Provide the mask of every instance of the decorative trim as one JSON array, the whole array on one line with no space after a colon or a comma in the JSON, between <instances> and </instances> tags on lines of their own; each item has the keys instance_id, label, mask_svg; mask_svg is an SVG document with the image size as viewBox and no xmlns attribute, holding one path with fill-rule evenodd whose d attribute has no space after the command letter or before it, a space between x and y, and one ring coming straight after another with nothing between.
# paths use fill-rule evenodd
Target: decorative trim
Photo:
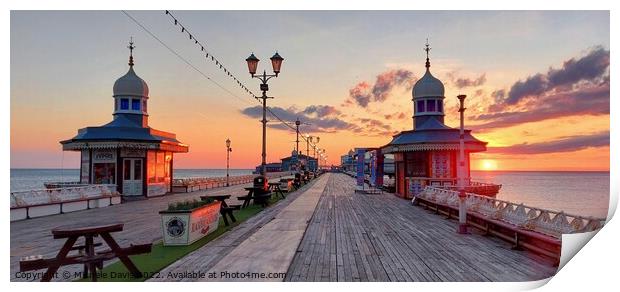
<instances>
[{"instance_id":1,"label":"decorative trim","mask_svg":"<svg viewBox=\"0 0 620 292\"><path fill-rule=\"evenodd\" d=\"M63 145L63 151L71 150L94 149L112 149L121 148L136 149L157 150L161 150L175 152L188 152L188 147L185 145L179 145L166 143L162 143L134 142L70 142Z\"/></svg>"},{"instance_id":2,"label":"decorative trim","mask_svg":"<svg viewBox=\"0 0 620 292\"><path fill-rule=\"evenodd\" d=\"M439 144L436 143L432 144L413 144L393 145L389 145L383 148L383 153L411 152L414 151L431 151L452 150L454 151L459 150L459 144ZM465 143L465 150L471 152L475 152L486 151L486 147L483 145L475 144L471 144Z\"/></svg>"}]
</instances>

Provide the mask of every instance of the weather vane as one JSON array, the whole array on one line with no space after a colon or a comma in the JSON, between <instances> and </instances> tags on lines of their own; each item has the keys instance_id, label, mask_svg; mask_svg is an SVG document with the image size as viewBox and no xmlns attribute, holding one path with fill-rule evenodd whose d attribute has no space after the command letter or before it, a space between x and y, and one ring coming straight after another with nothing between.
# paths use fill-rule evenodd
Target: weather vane
<instances>
[{"instance_id":1,"label":"weather vane","mask_svg":"<svg viewBox=\"0 0 620 292\"><path fill-rule=\"evenodd\" d=\"M134 64L133 59L133 50L135 47L133 41L133 37L130 37L130 40L128 48L130 49L130 56L128 65L131 66L135 65Z\"/></svg>"},{"instance_id":2,"label":"weather vane","mask_svg":"<svg viewBox=\"0 0 620 292\"><path fill-rule=\"evenodd\" d=\"M424 51L426 51L427 58L426 59L426 63L425 67L428 69L430 67L429 52L431 49L428 42L428 38L427 37L425 46Z\"/></svg>"}]
</instances>

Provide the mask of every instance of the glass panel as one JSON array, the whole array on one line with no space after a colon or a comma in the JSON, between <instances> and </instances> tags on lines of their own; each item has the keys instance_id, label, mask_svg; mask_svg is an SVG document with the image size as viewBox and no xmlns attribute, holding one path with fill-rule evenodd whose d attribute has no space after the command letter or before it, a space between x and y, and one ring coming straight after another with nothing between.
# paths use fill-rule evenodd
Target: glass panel
<instances>
[{"instance_id":1,"label":"glass panel","mask_svg":"<svg viewBox=\"0 0 620 292\"><path fill-rule=\"evenodd\" d=\"M424 101L425 100L418 100L417 103L417 112L425 112Z\"/></svg>"},{"instance_id":2,"label":"glass panel","mask_svg":"<svg viewBox=\"0 0 620 292\"><path fill-rule=\"evenodd\" d=\"M130 180L131 178L131 160L125 159L123 162L123 179L126 180Z\"/></svg>"},{"instance_id":3,"label":"glass panel","mask_svg":"<svg viewBox=\"0 0 620 292\"><path fill-rule=\"evenodd\" d=\"M165 170L165 165L164 152L158 151L156 155L157 156L156 171L156 181L159 182L164 182L165 178L165 173L164 168Z\"/></svg>"},{"instance_id":4,"label":"glass panel","mask_svg":"<svg viewBox=\"0 0 620 292\"><path fill-rule=\"evenodd\" d=\"M140 110L140 106L141 102L139 99L132 99L132 110Z\"/></svg>"},{"instance_id":5,"label":"glass panel","mask_svg":"<svg viewBox=\"0 0 620 292\"><path fill-rule=\"evenodd\" d=\"M436 108L436 101L434 100L427 100L427 110L430 112L435 112Z\"/></svg>"},{"instance_id":6,"label":"glass panel","mask_svg":"<svg viewBox=\"0 0 620 292\"><path fill-rule=\"evenodd\" d=\"M129 108L129 100L125 98L124 98L122 99L121 100L121 108L119 109L124 110L128 110Z\"/></svg>"},{"instance_id":7,"label":"glass panel","mask_svg":"<svg viewBox=\"0 0 620 292\"><path fill-rule=\"evenodd\" d=\"M427 177L427 166L428 162L427 157L427 152L421 151L417 151L411 152L406 153L406 177Z\"/></svg>"},{"instance_id":8,"label":"glass panel","mask_svg":"<svg viewBox=\"0 0 620 292\"><path fill-rule=\"evenodd\" d=\"M98 184L115 184L115 163L93 163L93 183Z\"/></svg>"},{"instance_id":9,"label":"glass panel","mask_svg":"<svg viewBox=\"0 0 620 292\"><path fill-rule=\"evenodd\" d=\"M143 100L143 111L146 112L147 112L147 101L145 100Z\"/></svg>"},{"instance_id":10,"label":"glass panel","mask_svg":"<svg viewBox=\"0 0 620 292\"><path fill-rule=\"evenodd\" d=\"M148 182L151 183L155 183L156 181L156 152L151 150L147 152L147 172Z\"/></svg>"},{"instance_id":11,"label":"glass panel","mask_svg":"<svg viewBox=\"0 0 620 292\"><path fill-rule=\"evenodd\" d=\"M437 111L439 112L443 112L443 101L441 100L437 100Z\"/></svg>"},{"instance_id":12,"label":"glass panel","mask_svg":"<svg viewBox=\"0 0 620 292\"><path fill-rule=\"evenodd\" d=\"M142 160L138 159L134 160L134 180L142 180Z\"/></svg>"}]
</instances>

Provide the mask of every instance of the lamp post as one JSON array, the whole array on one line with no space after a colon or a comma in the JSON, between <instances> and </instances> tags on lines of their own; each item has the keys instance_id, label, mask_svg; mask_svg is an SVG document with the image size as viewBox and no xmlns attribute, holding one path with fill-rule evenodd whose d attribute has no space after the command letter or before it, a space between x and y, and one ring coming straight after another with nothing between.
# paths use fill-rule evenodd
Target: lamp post
<instances>
[{"instance_id":1,"label":"lamp post","mask_svg":"<svg viewBox=\"0 0 620 292\"><path fill-rule=\"evenodd\" d=\"M227 157L226 172L226 185L228 188L229 184L229 168L230 152L232 152L231 144L231 140L229 139L226 140L227 153Z\"/></svg>"},{"instance_id":2,"label":"lamp post","mask_svg":"<svg viewBox=\"0 0 620 292\"><path fill-rule=\"evenodd\" d=\"M465 177L465 161L464 128L464 112L466 108L464 106L464 102L467 95L458 95L458 99L460 103L459 111L460 115L460 127L459 150L459 160L457 172L457 181L459 193L459 223L457 231L460 234L467 234L467 226L466 219L467 213L466 204L465 199L466 201L465 184L466 186Z\"/></svg>"},{"instance_id":3,"label":"lamp post","mask_svg":"<svg viewBox=\"0 0 620 292\"><path fill-rule=\"evenodd\" d=\"M272 97L268 97L265 93L269 90L268 83L267 85L268 80L274 77L277 77L280 72L281 66L283 59L277 52L269 59L271 60L274 74L266 74L265 70L262 75L257 75L255 76L259 59L252 53L246 60L248 67L249 72L253 78L257 78L261 81L260 88L262 92L262 96L256 98L262 99L262 150L261 173L262 177L266 175L266 126L267 122L266 117L266 102L268 98L274 98Z\"/></svg>"}]
</instances>

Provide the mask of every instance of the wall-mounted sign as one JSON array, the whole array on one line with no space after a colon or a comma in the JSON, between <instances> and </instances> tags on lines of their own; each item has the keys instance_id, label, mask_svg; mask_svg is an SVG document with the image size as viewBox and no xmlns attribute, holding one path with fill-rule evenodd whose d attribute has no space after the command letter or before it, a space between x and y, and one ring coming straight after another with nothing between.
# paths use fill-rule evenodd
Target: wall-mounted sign
<instances>
[{"instance_id":1,"label":"wall-mounted sign","mask_svg":"<svg viewBox=\"0 0 620 292\"><path fill-rule=\"evenodd\" d=\"M121 151L121 157L145 157L146 155L146 151L143 149L138 149L122 148Z\"/></svg>"},{"instance_id":2,"label":"wall-mounted sign","mask_svg":"<svg viewBox=\"0 0 620 292\"><path fill-rule=\"evenodd\" d=\"M98 150L93 150L92 159L94 164L95 163L115 163L116 161L116 150L114 149L96 149Z\"/></svg>"}]
</instances>

